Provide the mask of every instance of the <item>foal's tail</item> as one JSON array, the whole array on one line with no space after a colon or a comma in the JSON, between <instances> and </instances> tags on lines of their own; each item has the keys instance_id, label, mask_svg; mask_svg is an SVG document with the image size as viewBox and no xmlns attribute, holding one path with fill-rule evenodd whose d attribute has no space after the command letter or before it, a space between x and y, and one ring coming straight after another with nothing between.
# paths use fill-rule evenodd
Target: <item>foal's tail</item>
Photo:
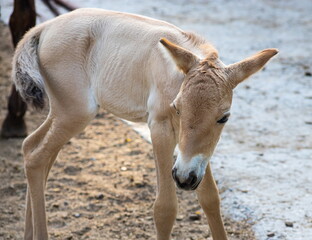
<instances>
[{"instance_id":1,"label":"foal's tail","mask_svg":"<svg viewBox=\"0 0 312 240\"><path fill-rule=\"evenodd\" d=\"M44 100L45 92L44 81L39 69L38 47L41 33L43 29L43 26L37 26L28 32L19 43L17 47L13 58L12 69L12 77L16 87L22 97L24 101L32 105L37 109L42 109L44 106Z\"/></svg>"}]
</instances>

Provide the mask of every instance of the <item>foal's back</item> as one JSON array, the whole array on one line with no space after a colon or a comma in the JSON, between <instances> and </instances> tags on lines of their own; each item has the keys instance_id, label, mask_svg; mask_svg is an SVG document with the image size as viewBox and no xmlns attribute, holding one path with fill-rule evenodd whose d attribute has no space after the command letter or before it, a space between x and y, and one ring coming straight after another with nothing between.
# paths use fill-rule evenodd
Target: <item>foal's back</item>
<instances>
[{"instance_id":1,"label":"foal's back","mask_svg":"<svg viewBox=\"0 0 312 240\"><path fill-rule=\"evenodd\" d=\"M169 88L174 88L172 96L161 96L161 98L173 98L176 94L181 83L182 74L177 71L175 65L165 55L159 40L164 37L174 42L189 48L194 48L191 44L187 44L187 37L183 31L169 23L137 15L94 9L80 9L47 22L40 37L39 54L41 65L49 77L52 85L57 81L67 82L63 84L77 86L81 88L89 88L94 96L94 102L118 116L133 121L146 121L147 104L152 88L162 88L169 83Z\"/></svg>"}]
</instances>

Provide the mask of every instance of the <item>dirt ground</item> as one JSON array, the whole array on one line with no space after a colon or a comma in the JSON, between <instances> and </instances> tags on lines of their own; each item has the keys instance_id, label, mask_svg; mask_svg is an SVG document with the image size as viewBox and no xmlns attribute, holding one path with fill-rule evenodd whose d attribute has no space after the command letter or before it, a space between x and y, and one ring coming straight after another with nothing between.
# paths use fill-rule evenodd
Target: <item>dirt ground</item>
<instances>
[{"instance_id":1,"label":"dirt ground","mask_svg":"<svg viewBox=\"0 0 312 240\"><path fill-rule=\"evenodd\" d=\"M151 145L122 121L102 110L86 129L64 146L49 176L46 194L46 207L48 215L48 225L51 239L155 239L155 233L152 215L152 208L156 190L156 176ZM21 152L21 146L23 139L0 139L0 239L22 239L24 222L26 183ZM172 235L174 239L211 239L205 217L198 204L194 193L178 191L179 203L179 211ZM10 78L12 50L9 31L4 24L0 22L0 123L2 123L7 111L7 98L9 94L11 85ZM254 235L247 221L235 222L229 219L225 219L225 226L231 240L254 240ZM34 111L27 111L26 119L29 133L36 129L44 119L48 110L39 113ZM195 214L199 220L192 220Z\"/></svg>"}]
</instances>

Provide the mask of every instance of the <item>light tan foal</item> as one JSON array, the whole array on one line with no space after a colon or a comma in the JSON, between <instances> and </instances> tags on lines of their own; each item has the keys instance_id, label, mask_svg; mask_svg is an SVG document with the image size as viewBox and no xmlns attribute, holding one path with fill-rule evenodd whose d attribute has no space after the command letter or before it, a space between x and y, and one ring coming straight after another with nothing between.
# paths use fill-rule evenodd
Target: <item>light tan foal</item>
<instances>
[{"instance_id":1,"label":"light tan foal","mask_svg":"<svg viewBox=\"0 0 312 240\"><path fill-rule=\"evenodd\" d=\"M62 146L73 136L84 129L102 107L119 117L132 121L147 122L150 128L156 168L158 189L154 209L154 217L158 240L169 240L177 211L176 185L183 190L196 190L199 201L205 212L214 240L227 240L220 213L220 202L217 188L210 169L209 160L218 141L224 124L229 118L233 87L263 67L268 60L278 52L274 49L268 49L240 62L227 66L220 61L216 50L202 38L194 34L187 33L169 23L141 16L95 9L81 9L71 13L65 14L30 30L19 43L13 59L13 80L24 99L38 108L44 107L44 95L48 95L50 111L44 123L23 142L23 149L28 186L25 233L25 240L41 240L48 239L46 220L44 192L48 174ZM180 151L174 164L173 162L173 150L178 143Z\"/></svg>"}]
</instances>

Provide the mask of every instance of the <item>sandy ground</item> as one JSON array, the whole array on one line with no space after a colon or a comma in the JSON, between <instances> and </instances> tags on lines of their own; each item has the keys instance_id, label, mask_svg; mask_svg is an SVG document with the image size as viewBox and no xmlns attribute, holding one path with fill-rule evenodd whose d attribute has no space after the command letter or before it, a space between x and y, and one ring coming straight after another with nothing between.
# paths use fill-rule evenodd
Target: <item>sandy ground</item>
<instances>
[{"instance_id":1,"label":"sandy ground","mask_svg":"<svg viewBox=\"0 0 312 240\"><path fill-rule=\"evenodd\" d=\"M219 50L221 58L226 64L230 64L264 48L275 47L280 49L279 55L269 63L265 69L237 88L233 101L231 120L227 125L212 161L213 170L221 190L223 213L229 218L247 223L254 230L256 239L266 239L305 240L312 239L312 162L311 157L312 133L312 62L311 58L312 52L312 4L310 0L294 1L287 0L215 1L163 1L135 1L117 0L110 2L95 0L76 0L76 5L87 7L91 6L142 14L172 22L182 28L200 33L212 42ZM201 239L206 235L195 232L205 226L196 222L175 228L181 235L175 235L175 239ZM91 152L92 144L79 150L79 165L83 158L80 151L87 151L92 157L96 153ZM186 216L197 209L192 203L188 209L182 216ZM190 197L189 194L182 193L182 199ZM193 233L186 229L186 225L191 225ZM152 220L146 224L152 231ZM65 147L64 152L74 146L70 145ZM10 3L4 2L4 7L9 8ZM120 227L120 222L116 221L116 230ZM59 171L65 171L66 167L60 166ZM20 217L15 223L20 221L23 215L19 210ZM59 233L65 231L61 224ZM146 128L140 129L146 136ZM1 116L3 119L3 108L1 104ZM56 179L52 178L55 184L60 184ZM42 16L40 21L44 21L47 16ZM76 141L86 141L78 137ZM17 149L9 150L17 154ZM97 121L106 121L105 117ZM238 240L244 237L238 234ZM245 239L254 239L251 235ZM19 208L24 208L19 201ZM13 157L20 160L21 156ZM154 236L152 232L147 237Z\"/></svg>"}]
</instances>

